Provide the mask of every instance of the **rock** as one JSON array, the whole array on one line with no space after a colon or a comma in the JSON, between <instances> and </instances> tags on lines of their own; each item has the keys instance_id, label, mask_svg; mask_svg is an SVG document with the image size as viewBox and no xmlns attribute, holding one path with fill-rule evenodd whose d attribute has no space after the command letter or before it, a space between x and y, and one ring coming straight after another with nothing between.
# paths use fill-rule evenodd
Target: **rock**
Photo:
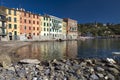
<instances>
[{"instance_id":1,"label":"rock","mask_svg":"<svg viewBox=\"0 0 120 80\"><path fill-rule=\"evenodd\" d=\"M37 66L36 68L40 69L38 70L43 70L44 69L43 66Z\"/></svg>"},{"instance_id":2,"label":"rock","mask_svg":"<svg viewBox=\"0 0 120 80\"><path fill-rule=\"evenodd\" d=\"M105 70L103 68L99 67L97 67L97 71L99 72L103 72Z\"/></svg>"},{"instance_id":3,"label":"rock","mask_svg":"<svg viewBox=\"0 0 120 80\"><path fill-rule=\"evenodd\" d=\"M91 68L89 69L90 73L93 73L95 71L93 70L95 69Z\"/></svg>"},{"instance_id":4,"label":"rock","mask_svg":"<svg viewBox=\"0 0 120 80\"><path fill-rule=\"evenodd\" d=\"M118 74L120 72L115 68L108 68L108 69L111 73Z\"/></svg>"},{"instance_id":5,"label":"rock","mask_svg":"<svg viewBox=\"0 0 120 80\"><path fill-rule=\"evenodd\" d=\"M66 65L72 66L71 65L71 63L69 59L66 61Z\"/></svg>"},{"instance_id":6,"label":"rock","mask_svg":"<svg viewBox=\"0 0 120 80\"><path fill-rule=\"evenodd\" d=\"M86 62L81 62L80 65L81 67L85 67L86 66Z\"/></svg>"},{"instance_id":7,"label":"rock","mask_svg":"<svg viewBox=\"0 0 120 80\"><path fill-rule=\"evenodd\" d=\"M110 63L115 64L117 62L111 58L107 58L107 61Z\"/></svg>"},{"instance_id":8,"label":"rock","mask_svg":"<svg viewBox=\"0 0 120 80\"><path fill-rule=\"evenodd\" d=\"M50 69L46 69L48 70L45 70L45 74L48 75L50 74Z\"/></svg>"},{"instance_id":9,"label":"rock","mask_svg":"<svg viewBox=\"0 0 120 80\"><path fill-rule=\"evenodd\" d=\"M86 64L93 65L92 60L84 60L88 63Z\"/></svg>"},{"instance_id":10,"label":"rock","mask_svg":"<svg viewBox=\"0 0 120 80\"><path fill-rule=\"evenodd\" d=\"M3 54L1 55L0 56L0 64L1 64L3 68L9 68L9 67L11 64L11 59L9 55L7 54Z\"/></svg>"},{"instance_id":11,"label":"rock","mask_svg":"<svg viewBox=\"0 0 120 80\"><path fill-rule=\"evenodd\" d=\"M15 68L14 67L10 67L6 69L9 70L10 70L15 72Z\"/></svg>"},{"instance_id":12,"label":"rock","mask_svg":"<svg viewBox=\"0 0 120 80\"><path fill-rule=\"evenodd\" d=\"M27 80L27 79L23 77L23 78L20 79L22 80Z\"/></svg>"},{"instance_id":13,"label":"rock","mask_svg":"<svg viewBox=\"0 0 120 80\"><path fill-rule=\"evenodd\" d=\"M37 80L37 77L33 77L33 79L31 80Z\"/></svg>"},{"instance_id":14,"label":"rock","mask_svg":"<svg viewBox=\"0 0 120 80\"><path fill-rule=\"evenodd\" d=\"M23 63L32 64L39 64L41 62L39 60L35 59L24 59L19 61L21 62L19 63Z\"/></svg>"},{"instance_id":15,"label":"rock","mask_svg":"<svg viewBox=\"0 0 120 80\"><path fill-rule=\"evenodd\" d=\"M103 74L99 73L96 74L101 78L105 77L104 76Z\"/></svg>"},{"instance_id":16,"label":"rock","mask_svg":"<svg viewBox=\"0 0 120 80\"><path fill-rule=\"evenodd\" d=\"M46 75L45 77L44 75L43 80L49 80Z\"/></svg>"},{"instance_id":17,"label":"rock","mask_svg":"<svg viewBox=\"0 0 120 80\"><path fill-rule=\"evenodd\" d=\"M79 69L75 72L79 75L81 74L81 73L80 69Z\"/></svg>"},{"instance_id":18,"label":"rock","mask_svg":"<svg viewBox=\"0 0 120 80\"><path fill-rule=\"evenodd\" d=\"M108 75L109 79L114 80L115 80L115 78L112 74L108 73Z\"/></svg>"},{"instance_id":19,"label":"rock","mask_svg":"<svg viewBox=\"0 0 120 80\"><path fill-rule=\"evenodd\" d=\"M90 77L94 80L98 80L99 79L97 75L96 74L92 74Z\"/></svg>"},{"instance_id":20,"label":"rock","mask_svg":"<svg viewBox=\"0 0 120 80\"><path fill-rule=\"evenodd\" d=\"M76 80L78 79L74 76L70 76L68 80Z\"/></svg>"},{"instance_id":21,"label":"rock","mask_svg":"<svg viewBox=\"0 0 120 80\"><path fill-rule=\"evenodd\" d=\"M105 79L108 80L108 76L105 76Z\"/></svg>"}]
</instances>

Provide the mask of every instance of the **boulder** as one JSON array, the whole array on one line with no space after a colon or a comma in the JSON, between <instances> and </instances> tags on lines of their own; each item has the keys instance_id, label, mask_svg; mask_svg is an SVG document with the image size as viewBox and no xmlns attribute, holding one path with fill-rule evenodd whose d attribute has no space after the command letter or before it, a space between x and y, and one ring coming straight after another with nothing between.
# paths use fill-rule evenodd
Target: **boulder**
<instances>
[{"instance_id":1,"label":"boulder","mask_svg":"<svg viewBox=\"0 0 120 80\"><path fill-rule=\"evenodd\" d=\"M7 54L1 54L0 57L0 63L3 68L9 68L9 67L11 64L11 57Z\"/></svg>"},{"instance_id":2,"label":"boulder","mask_svg":"<svg viewBox=\"0 0 120 80\"><path fill-rule=\"evenodd\" d=\"M103 68L99 67L97 67L97 71L99 72L103 72L105 70Z\"/></svg>"},{"instance_id":3,"label":"boulder","mask_svg":"<svg viewBox=\"0 0 120 80\"><path fill-rule=\"evenodd\" d=\"M96 74L92 74L90 77L94 80L98 80L99 79L97 75Z\"/></svg>"},{"instance_id":4,"label":"boulder","mask_svg":"<svg viewBox=\"0 0 120 80\"><path fill-rule=\"evenodd\" d=\"M111 73L118 74L120 72L115 68L108 68L108 69Z\"/></svg>"},{"instance_id":5,"label":"boulder","mask_svg":"<svg viewBox=\"0 0 120 80\"><path fill-rule=\"evenodd\" d=\"M111 58L107 58L107 61L110 63L115 64L117 62Z\"/></svg>"},{"instance_id":6,"label":"boulder","mask_svg":"<svg viewBox=\"0 0 120 80\"><path fill-rule=\"evenodd\" d=\"M24 59L19 61L21 62L19 63L31 64L39 64L41 62L39 60L35 59Z\"/></svg>"}]
</instances>

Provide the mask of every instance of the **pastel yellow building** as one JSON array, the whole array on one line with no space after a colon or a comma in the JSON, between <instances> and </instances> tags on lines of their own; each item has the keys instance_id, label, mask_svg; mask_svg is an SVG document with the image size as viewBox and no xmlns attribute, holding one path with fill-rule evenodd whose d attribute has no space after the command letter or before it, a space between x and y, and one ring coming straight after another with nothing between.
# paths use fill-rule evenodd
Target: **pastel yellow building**
<instances>
[{"instance_id":1,"label":"pastel yellow building","mask_svg":"<svg viewBox=\"0 0 120 80\"><path fill-rule=\"evenodd\" d=\"M62 31L63 39L66 39L66 31L67 23L63 21L62 24Z\"/></svg>"},{"instance_id":2,"label":"pastel yellow building","mask_svg":"<svg viewBox=\"0 0 120 80\"><path fill-rule=\"evenodd\" d=\"M49 16L47 15L43 15L45 16L41 16L41 35L40 33L41 39L45 40L50 39L50 35L51 37L50 32L51 20Z\"/></svg>"},{"instance_id":3,"label":"pastel yellow building","mask_svg":"<svg viewBox=\"0 0 120 80\"><path fill-rule=\"evenodd\" d=\"M7 24L7 34L8 40L16 40L20 37L18 37L20 34L20 27L19 29L20 23L20 13L17 9L9 8L1 6L0 8L4 10L5 11L7 15L6 18L8 19Z\"/></svg>"}]
</instances>

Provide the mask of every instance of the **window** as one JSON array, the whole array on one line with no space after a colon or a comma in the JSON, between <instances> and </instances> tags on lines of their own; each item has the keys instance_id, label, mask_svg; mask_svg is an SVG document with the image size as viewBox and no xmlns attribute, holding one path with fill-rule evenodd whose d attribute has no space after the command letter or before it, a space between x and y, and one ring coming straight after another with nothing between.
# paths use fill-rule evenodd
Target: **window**
<instances>
[{"instance_id":1,"label":"window","mask_svg":"<svg viewBox=\"0 0 120 80\"><path fill-rule=\"evenodd\" d=\"M46 26L46 23L44 21L44 26Z\"/></svg>"},{"instance_id":2,"label":"window","mask_svg":"<svg viewBox=\"0 0 120 80\"><path fill-rule=\"evenodd\" d=\"M48 26L49 26L48 22L47 25Z\"/></svg>"},{"instance_id":3,"label":"window","mask_svg":"<svg viewBox=\"0 0 120 80\"><path fill-rule=\"evenodd\" d=\"M11 17L8 17L8 21L11 22Z\"/></svg>"},{"instance_id":4,"label":"window","mask_svg":"<svg viewBox=\"0 0 120 80\"><path fill-rule=\"evenodd\" d=\"M35 24L35 21L33 21L33 24Z\"/></svg>"},{"instance_id":5,"label":"window","mask_svg":"<svg viewBox=\"0 0 120 80\"><path fill-rule=\"evenodd\" d=\"M31 30L31 27L29 27L29 30Z\"/></svg>"},{"instance_id":6,"label":"window","mask_svg":"<svg viewBox=\"0 0 120 80\"><path fill-rule=\"evenodd\" d=\"M24 23L26 23L26 19L24 19Z\"/></svg>"},{"instance_id":7,"label":"window","mask_svg":"<svg viewBox=\"0 0 120 80\"><path fill-rule=\"evenodd\" d=\"M33 30L35 30L35 27L33 27Z\"/></svg>"},{"instance_id":8,"label":"window","mask_svg":"<svg viewBox=\"0 0 120 80\"><path fill-rule=\"evenodd\" d=\"M15 29L17 29L17 25L15 23L14 28Z\"/></svg>"},{"instance_id":9,"label":"window","mask_svg":"<svg viewBox=\"0 0 120 80\"><path fill-rule=\"evenodd\" d=\"M46 31L46 28L44 28L44 31Z\"/></svg>"},{"instance_id":10,"label":"window","mask_svg":"<svg viewBox=\"0 0 120 80\"><path fill-rule=\"evenodd\" d=\"M11 23L10 25L9 23L9 29L13 28L12 27Z\"/></svg>"},{"instance_id":11,"label":"window","mask_svg":"<svg viewBox=\"0 0 120 80\"><path fill-rule=\"evenodd\" d=\"M33 15L33 18L35 18L35 15Z\"/></svg>"},{"instance_id":12,"label":"window","mask_svg":"<svg viewBox=\"0 0 120 80\"><path fill-rule=\"evenodd\" d=\"M29 22L30 23L31 23L30 19Z\"/></svg>"},{"instance_id":13,"label":"window","mask_svg":"<svg viewBox=\"0 0 120 80\"><path fill-rule=\"evenodd\" d=\"M14 22L17 22L17 20L18 19L14 18Z\"/></svg>"},{"instance_id":14,"label":"window","mask_svg":"<svg viewBox=\"0 0 120 80\"><path fill-rule=\"evenodd\" d=\"M29 12L29 17L31 17L30 14Z\"/></svg>"},{"instance_id":15,"label":"window","mask_svg":"<svg viewBox=\"0 0 120 80\"><path fill-rule=\"evenodd\" d=\"M35 35L35 33L32 34Z\"/></svg>"},{"instance_id":16,"label":"window","mask_svg":"<svg viewBox=\"0 0 120 80\"><path fill-rule=\"evenodd\" d=\"M47 30L48 31L49 31L48 27Z\"/></svg>"},{"instance_id":17,"label":"window","mask_svg":"<svg viewBox=\"0 0 120 80\"><path fill-rule=\"evenodd\" d=\"M48 18L45 19L48 21Z\"/></svg>"},{"instance_id":18,"label":"window","mask_svg":"<svg viewBox=\"0 0 120 80\"><path fill-rule=\"evenodd\" d=\"M39 21L37 21L37 24L39 24Z\"/></svg>"},{"instance_id":19,"label":"window","mask_svg":"<svg viewBox=\"0 0 120 80\"><path fill-rule=\"evenodd\" d=\"M51 22L50 25L51 27Z\"/></svg>"},{"instance_id":20,"label":"window","mask_svg":"<svg viewBox=\"0 0 120 80\"><path fill-rule=\"evenodd\" d=\"M27 27L25 25L24 27L25 31Z\"/></svg>"},{"instance_id":21,"label":"window","mask_svg":"<svg viewBox=\"0 0 120 80\"><path fill-rule=\"evenodd\" d=\"M24 13L24 16L26 16L26 13Z\"/></svg>"},{"instance_id":22,"label":"window","mask_svg":"<svg viewBox=\"0 0 120 80\"><path fill-rule=\"evenodd\" d=\"M45 36L46 36L45 32L44 35Z\"/></svg>"},{"instance_id":23,"label":"window","mask_svg":"<svg viewBox=\"0 0 120 80\"><path fill-rule=\"evenodd\" d=\"M39 27L37 27L37 30L39 30Z\"/></svg>"},{"instance_id":24,"label":"window","mask_svg":"<svg viewBox=\"0 0 120 80\"><path fill-rule=\"evenodd\" d=\"M17 31L14 31L14 35L17 35Z\"/></svg>"},{"instance_id":25,"label":"window","mask_svg":"<svg viewBox=\"0 0 120 80\"><path fill-rule=\"evenodd\" d=\"M16 10L14 10L14 14L16 17Z\"/></svg>"},{"instance_id":26,"label":"window","mask_svg":"<svg viewBox=\"0 0 120 80\"><path fill-rule=\"evenodd\" d=\"M44 16L44 21L46 19Z\"/></svg>"},{"instance_id":27,"label":"window","mask_svg":"<svg viewBox=\"0 0 120 80\"><path fill-rule=\"evenodd\" d=\"M11 11L12 10L8 9L8 14L11 15Z\"/></svg>"},{"instance_id":28,"label":"window","mask_svg":"<svg viewBox=\"0 0 120 80\"><path fill-rule=\"evenodd\" d=\"M36 34L39 35L39 33Z\"/></svg>"}]
</instances>

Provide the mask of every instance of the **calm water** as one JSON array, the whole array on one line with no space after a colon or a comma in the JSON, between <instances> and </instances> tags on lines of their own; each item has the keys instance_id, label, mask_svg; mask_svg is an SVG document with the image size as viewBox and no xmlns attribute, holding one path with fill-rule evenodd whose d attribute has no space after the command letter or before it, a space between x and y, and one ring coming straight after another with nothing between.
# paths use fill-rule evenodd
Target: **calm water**
<instances>
[{"instance_id":1,"label":"calm water","mask_svg":"<svg viewBox=\"0 0 120 80\"><path fill-rule=\"evenodd\" d=\"M17 59L32 58L36 58L40 60L50 60L54 59L71 58L104 58L109 57L113 58L118 59L120 60L120 56L114 56L113 57L112 52L120 52L120 39L97 39L99 40L94 40L78 41L71 41L55 42L36 42L31 44L33 45L26 46L21 48L17 50L15 55L13 55L17 57Z\"/></svg>"}]
</instances>

